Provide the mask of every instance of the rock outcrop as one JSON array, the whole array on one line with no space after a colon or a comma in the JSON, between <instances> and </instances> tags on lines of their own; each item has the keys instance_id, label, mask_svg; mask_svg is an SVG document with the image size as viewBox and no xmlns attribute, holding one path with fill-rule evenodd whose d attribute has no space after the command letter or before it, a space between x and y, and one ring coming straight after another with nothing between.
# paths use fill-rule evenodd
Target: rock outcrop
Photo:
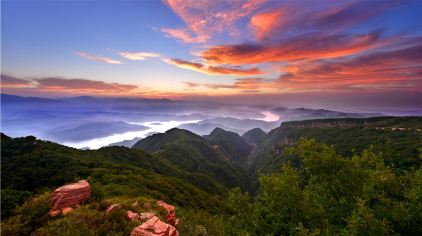
<instances>
[{"instance_id":1,"label":"rock outcrop","mask_svg":"<svg viewBox=\"0 0 422 236\"><path fill-rule=\"evenodd\" d=\"M137 227L135 227L132 231L130 235L133 236L177 236L180 234L179 233L175 227L162 221L156 216L154 216L142 224Z\"/></svg>"},{"instance_id":2,"label":"rock outcrop","mask_svg":"<svg viewBox=\"0 0 422 236\"><path fill-rule=\"evenodd\" d=\"M55 216L60 213L64 214L70 212L74 208L87 201L88 201L91 195L91 189L90 185L87 180L82 180L75 183L70 184L62 186L53 191L51 198L51 208L50 215Z\"/></svg>"},{"instance_id":3,"label":"rock outcrop","mask_svg":"<svg viewBox=\"0 0 422 236\"><path fill-rule=\"evenodd\" d=\"M158 216L153 213L147 212L138 214L138 213L130 211L131 210L127 211L127 218L132 221L136 220L143 222L143 223L133 229L130 236L178 236L179 234L177 228L179 220L177 219L176 214L175 207L162 201L157 201L156 204L162 207L166 210L166 222L162 221Z\"/></svg>"},{"instance_id":4,"label":"rock outcrop","mask_svg":"<svg viewBox=\"0 0 422 236\"><path fill-rule=\"evenodd\" d=\"M167 212L166 217L166 221L173 226L177 227L178 225L179 220L178 219L176 216L176 214L175 207L169 204L168 204L163 201L157 201L157 203L156 204L164 208Z\"/></svg>"}]
</instances>

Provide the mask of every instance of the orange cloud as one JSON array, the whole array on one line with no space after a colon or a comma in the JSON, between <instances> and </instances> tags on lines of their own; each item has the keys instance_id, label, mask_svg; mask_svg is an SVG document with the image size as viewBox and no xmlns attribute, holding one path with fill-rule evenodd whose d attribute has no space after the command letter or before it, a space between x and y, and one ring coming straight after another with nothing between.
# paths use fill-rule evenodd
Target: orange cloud
<instances>
[{"instance_id":1,"label":"orange cloud","mask_svg":"<svg viewBox=\"0 0 422 236\"><path fill-rule=\"evenodd\" d=\"M374 31L368 34L358 35L353 35L335 34L331 35L313 34L302 35L298 37L274 44L263 45L245 44L212 47L202 53L202 57L208 61L215 63L228 64L251 64L269 62L291 61L298 60L309 59L332 58L350 55L358 53L375 46L380 37L380 31Z\"/></svg>"},{"instance_id":2,"label":"orange cloud","mask_svg":"<svg viewBox=\"0 0 422 236\"><path fill-rule=\"evenodd\" d=\"M312 85L327 88L340 88L349 89L358 88L362 89L366 87L369 89L381 88L388 89L394 88L422 90L420 86L415 86L422 82L422 66L419 61L422 61L422 45L417 45L406 48L369 54L350 59L327 61L315 61L305 62L287 66L284 70L288 73L281 77L285 84L296 85L296 87L305 86L311 87Z\"/></svg>"},{"instance_id":3,"label":"orange cloud","mask_svg":"<svg viewBox=\"0 0 422 236\"><path fill-rule=\"evenodd\" d=\"M106 57L102 57L93 55L85 52L74 52L74 54L86 59L94 61L107 63L110 64L123 64L123 62Z\"/></svg>"},{"instance_id":4,"label":"orange cloud","mask_svg":"<svg viewBox=\"0 0 422 236\"><path fill-rule=\"evenodd\" d=\"M147 58L156 57L160 57L160 54L147 52L119 52L118 54L123 57L130 60L145 60Z\"/></svg>"},{"instance_id":5,"label":"orange cloud","mask_svg":"<svg viewBox=\"0 0 422 236\"><path fill-rule=\"evenodd\" d=\"M264 39L271 36L274 31L274 29L278 28L287 21L289 20L284 17L285 13L282 9L278 9L276 10L268 11L260 13L252 17L250 23L255 32L255 37L260 40Z\"/></svg>"},{"instance_id":6,"label":"orange cloud","mask_svg":"<svg viewBox=\"0 0 422 236\"><path fill-rule=\"evenodd\" d=\"M393 90L404 91L422 92L422 49L422 45L415 45L410 47L388 51L380 52L364 55L350 59L315 60L313 61L298 61L290 64L284 67L285 74L276 79L248 78L238 79L232 84L202 84L202 86L215 89L221 88L256 91L260 91L266 93L278 93L282 92L287 93L316 92L344 92L368 90L389 91Z\"/></svg>"},{"instance_id":7,"label":"orange cloud","mask_svg":"<svg viewBox=\"0 0 422 236\"><path fill-rule=\"evenodd\" d=\"M252 75L265 74L257 68L245 69L231 68L212 66L207 66L200 63L197 63L186 61L179 59L166 59L165 62L169 64L177 66L177 67L195 71L206 74L211 75L238 75L242 76L247 75Z\"/></svg>"}]
</instances>

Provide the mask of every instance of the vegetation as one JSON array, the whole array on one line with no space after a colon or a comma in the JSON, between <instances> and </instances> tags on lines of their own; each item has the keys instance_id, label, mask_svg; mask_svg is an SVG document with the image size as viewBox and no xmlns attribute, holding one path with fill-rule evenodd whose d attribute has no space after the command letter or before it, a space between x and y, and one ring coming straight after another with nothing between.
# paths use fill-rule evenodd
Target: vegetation
<instances>
[{"instance_id":1,"label":"vegetation","mask_svg":"<svg viewBox=\"0 0 422 236\"><path fill-rule=\"evenodd\" d=\"M238 189L233 190L229 195L229 205L232 213L228 220L228 235L396 235L422 235L422 197L422 169L418 168L410 171L397 172L391 167L385 165L381 155L375 154L371 149L365 150L360 154L355 154L349 158L338 155L333 147L323 144L319 144L314 140L301 140L297 145L288 149L289 154L295 156L298 160L296 167L289 161L283 164L278 172L260 176L261 192L252 200L247 193L243 193Z\"/></svg>"},{"instance_id":2,"label":"vegetation","mask_svg":"<svg viewBox=\"0 0 422 236\"><path fill-rule=\"evenodd\" d=\"M258 128L254 128L254 129L248 131L242 135L242 139L243 138L250 144L254 144L258 145L267 135L262 129Z\"/></svg>"},{"instance_id":3,"label":"vegetation","mask_svg":"<svg viewBox=\"0 0 422 236\"><path fill-rule=\"evenodd\" d=\"M252 148L248 142L236 133L224 130L220 128L215 128L209 135L205 135L204 138L211 141L215 143L214 146L218 150L225 154L228 158L233 164L246 169L246 160L250 153Z\"/></svg>"},{"instance_id":4,"label":"vegetation","mask_svg":"<svg viewBox=\"0 0 422 236\"><path fill-rule=\"evenodd\" d=\"M422 135L420 118L388 118L322 120L285 123L269 133L258 145L253 164L250 168L252 175L247 177L244 170L230 158L243 155L236 137L221 131L210 140L186 131L176 129L139 141L135 148L108 147L97 150L79 150L29 137L13 139L2 134L1 139L2 168L1 211L2 220L1 229L4 235L126 235L139 223L126 221L126 210L142 212L151 211L163 218L164 214L153 203L157 200L163 200L177 206L177 214L180 219L179 230L181 235L422 235ZM94 192L89 203L64 216L53 218L48 215L50 194L55 188L80 179L88 179ZM122 208L105 217L104 210L113 203L122 203ZM250 185L250 179L254 180L254 185Z\"/></svg>"},{"instance_id":5,"label":"vegetation","mask_svg":"<svg viewBox=\"0 0 422 236\"><path fill-rule=\"evenodd\" d=\"M417 168L421 165L422 161L418 156L420 152L419 150L422 146L422 117L377 117L361 119L354 118L342 119L332 119L285 122L278 128L272 130L259 146L253 158L254 162L250 169L250 173L267 172L275 171L281 164L285 158L284 149L296 143L301 138L313 138L322 143L333 145L338 153L344 156L350 156L355 153L359 153L371 146L375 153L380 153L386 164L399 169Z\"/></svg>"},{"instance_id":6,"label":"vegetation","mask_svg":"<svg viewBox=\"0 0 422 236\"><path fill-rule=\"evenodd\" d=\"M48 142L38 140L34 137L18 138L12 139L2 134L2 160L2 218L10 216L17 205L29 196L39 194L79 179L88 179L94 189L94 196L99 200L105 197L125 196L130 197L145 196L170 202L180 206L186 206L190 205L196 208L207 208L211 206L213 210L217 211L221 205L220 201L221 197L227 190L218 183L213 182L206 176L195 175L178 169L158 156L152 156L140 150L118 147L109 147L93 151L83 151ZM176 176L184 176L181 180ZM210 187L218 186L212 189Z\"/></svg>"},{"instance_id":7,"label":"vegetation","mask_svg":"<svg viewBox=\"0 0 422 236\"><path fill-rule=\"evenodd\" d=\"M244 189L247 189L249 180L244 170L236 166L237 160L231 155L241 156L245 153L235 153L239 150L244 150L240 147L225 150L231 144L237 144L233 141L228 141L228 145L215 148L216 143L205 138L185 130L175 128L168 131L166 133L153 135L141 140L134 145L134 148L142 149L146 151L151 152L172 163L172 165L192 173L196 173L209 176L216 182L221 183L227 187L233 187L240 186ZM249 145L243 140L243 144ZM236 136L241 139L239 135ZM217 141L221 139L216 138Z\"/></svg>"}]
</instances>

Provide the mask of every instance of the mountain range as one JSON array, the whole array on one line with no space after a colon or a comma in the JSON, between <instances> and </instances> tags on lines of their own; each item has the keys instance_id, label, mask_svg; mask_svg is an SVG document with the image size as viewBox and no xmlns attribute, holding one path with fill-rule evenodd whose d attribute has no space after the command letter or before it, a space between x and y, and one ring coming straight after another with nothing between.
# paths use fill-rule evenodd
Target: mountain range
<instances>
[{"instance_id":1,"label":"mountain range","mask_svg":"<svg viewBox=\"0 0 422 236\"><path fill-rule=\"evenodd\" d=\"M412 173L420 168L422 161L420 157L422 142L422 117L376 117L374 118L356 118L326 119L284 122L278 127L267 133L259 128L250 129L241 136L237 133L218 128L203 136L178 128L174 128L162 133L153 134L136 142L132 148L117 146L104 147L97 150L80 150L32 137L12 138L2 133L1 139L2 191L2 218L6 220L2 227L12 232L10 227L20 221L23 234L54 228L54 222L61 222L72 217L58 220L43 218L46 213L40 207L38 211L27 209L29 215L22 217L22 209L31 206L30 200L45 192L78 179L87 179L92 186L94 196L90 204L80 210L76 209L74 214L101 214L102 199L125 201L140 196L150 199L161 199L176 205L181 208L183 224L187 227L180 230L189 235L193 234L195 225L200 225L210 232L218 232L225 227L215 217L230 217L235 203L230 201L239 191L249 192L251 197L263 198L262 186L267 186L264 177L278 172L279 168L289 163L296 168L302 168L302 157L295 154L292 148L306 144L303 140L312 140L329 145L341 156L351 156L364 152L367 148L376 153L381 153L384 164L398 173Z\"/></svg>"},{"instance_id":2,"label":"mountain range","mask_svg":"<svg viewBox=\"0 0 422 236\"><path fill-rule=\"evenodd\" d=\"M176 127L190 131L199 135L207 135L217 127L241 135L254 128L259 128L266 132L278 127L281 122L296 120L336 118L362 118L384 115L377 113L351 113L319 109L291 108L265 106L255 106L255 107L224 104L214 102L160 99L126 98L105 98L84 96L80 97L56 98L48 98L26 97L5 94L1 94L2 105L1 109L3 116L2 123L3 131L13 137L19 137L31 134L43 139L49 140L73 147L95 149L99 147L118 144L129 147L139 140L152 133L161 132ZM273 120L268 122L263 114L271 114ZM147 125L150 123L161 123L162 127ZM41 106L43 109L33 109Z\"/></svg>"}]
</instances>

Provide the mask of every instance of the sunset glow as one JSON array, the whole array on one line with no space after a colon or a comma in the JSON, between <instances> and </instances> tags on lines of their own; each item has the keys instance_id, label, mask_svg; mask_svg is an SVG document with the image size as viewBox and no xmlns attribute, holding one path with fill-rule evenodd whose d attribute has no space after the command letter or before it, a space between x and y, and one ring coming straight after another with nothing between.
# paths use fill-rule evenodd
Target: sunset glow
<instances>
[{"instance_id":1,"label":"sunset glow","mask_svg":"<svg viewBox=\"0 0 422 236\"><path fill-rule=\"evenodd\" d=\"M422 93L422 54L420 16L422 5L420 1L321 1L317 4L311 4L307 1L270 1L262 0L240 1L204 1L168 0L164 1L75 2L25 1L6 1L3 6L4 12L2 52L2 92L19 95L44 96L48 97L89 95L108 96L187 98L191 97L254 96L266 103L266 95L303 94L308 93L337 96L370 92L383 93L387 96L391 93ZM32 34L33 27L41 30L36 36ZM118 12L116 19L108 16ZM95 8L95 20L91 15Z\"/></svg>"}]
</instances>

